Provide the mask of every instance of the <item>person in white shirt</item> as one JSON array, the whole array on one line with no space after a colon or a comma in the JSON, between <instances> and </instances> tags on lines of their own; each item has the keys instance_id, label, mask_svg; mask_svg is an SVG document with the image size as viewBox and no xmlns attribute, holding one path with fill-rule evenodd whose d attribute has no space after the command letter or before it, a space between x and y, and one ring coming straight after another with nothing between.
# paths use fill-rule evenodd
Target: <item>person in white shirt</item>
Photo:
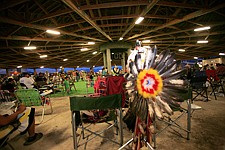
<instances>
[{"instance_id":1,"label":"person in white shirt","mask_svg":"<svg viewBox=\"0 0 225 150\"><path fill-rule=\"evenodd\" d=\"M28 89L30 89L34 87L33 83L34 85L34 80L30 78L29 74L27 73L26 72L25 76L20 79L20 83L21 83L25 84Z\"/></svg>"}]
</instances>

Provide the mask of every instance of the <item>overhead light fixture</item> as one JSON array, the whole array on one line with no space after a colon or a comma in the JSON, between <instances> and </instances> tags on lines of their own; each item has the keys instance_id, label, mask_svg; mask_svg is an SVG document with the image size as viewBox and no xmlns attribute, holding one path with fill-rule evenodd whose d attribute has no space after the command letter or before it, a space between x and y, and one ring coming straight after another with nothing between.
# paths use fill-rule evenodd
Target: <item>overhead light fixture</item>
<instances>
[{"instance_id":1,"label":"overhead light fixture","mask_svg":"<svg viewBox=\"0 0 225 150\"><path fill-rule=\"evenodd\" d=\"M67 61L69 59L63 59L63 61Z\"/></svg>"},{"instance_id":2,"label":"overhead light fixture","mask_svg":"<svg viewBox=\"0 0 225 150\"><path fill-rule=\"evenodd\" d=\"M48 56L46 55L40 55L40 58L46 58Z\"/></svg>"},{"instance_id":3,"label":"overhead light fixture","mask_svg":"<svg viewBox=\"0 0 225 150\"><path fill-rule=\"evenodd\" d=\"M21 64L20 66L17 66L17 68L22 68Z\"/></svg>"},{"instance_id":4,"label":"overhead light fixture","mask_svg":"<svg viewBox=\"0 0 225 150\"><path fill-rule=\"evenodd\" d=\"M44 68L44 66L39 67L42 68Z\"/></svg>"},{"instance_id":5,"label":"overhead light fixture","mask_svg":"<svg viewBox=\"0 0 225 150\"><path fill-rule=\"evenodd\" d=\"M34 46L25 46L24 49L27 50L34 50L38 47Z\"/></svg>"},{"instance_id":6,"label":"overhead light fixture","mask_svg":"<svg viewBox=\"0 0 225 150\"><path fill-rule=\"evenodd\" d=\"M94 45L96 43L94 42L88 42L89 45Z\"/></svg>"},{"instance_id":7,"label":"overhead light fixture","mask_svg":"<svg viewBox=\"0 0 225 150\"><path fill-rule=\"evenodd\" d=\"M210 26L206 26L208 27L202 27L194 29L194 31L198 31L209 30L210 28Z\"/></svg>"},{"instance_id":8,"label":"overhead light fixture","mask_svg":"<svg viewBox=\"0 0 225 150\"><path fill-rule=\"evenodd\" d=\"M88 63L90 60L87 60Z\"/></svg>"},{"instance_id":9,"label":"overhead light fixture","mask_svg":"<svg viewBox=\"0 0 225 150\"><path fill-rule=\"evenodd\" d=\"M95 65L92 66L95 67Z\"/></svg>"},{"instance_id":10,"label":"overhead light fixture","mask_svg":"<svg viewBox=\"0 0 225 150\"><path fill-rule=\"evenodd\" d=\"M112 54L114 54L113 52Z\"/></svg>"},{"instance_id":11,"label":"overhead light fixture","mask_svg":"<svg viewBox=\"0 0 225 150\"><path fill-rule=\"evenodd\" d=\"M138 24L143 21L144 17L139 17L135 22L135 24Z\"/></svg>"},{"instance_id":12,"label":"overhead light fixture","mask_svg":"<svg viewBox=\"0 0 225 150\"><path fill-rule=\"evenodd\" d=\"M194 59L198 59L198 57L194 57Z\"/></svg>"},{"instance_id":13,"label":"overhead light fixture","mask_svg":"<svg viewBox=\"0 0 225 150\"><path fill-rule=\"evenodd\" d=\"M83 48L79 50L83 51L87 51L89 49L87 48Z\"/></svg>"},{"instance_id":14,"label":"overhead light fixture","mask_svg":"<svg viewBox=\"0 0 225 150\"><path fill-rule=\"evenodd\" d=\"M220 56L225 56L225 53L219 53Z\"/></svg>"},{"instance_id":15,"label":"overhead light fixture","mask_svg":"<svg viewBox=\"0 0 225 150\"><path fill-rule=\"evenodd\" d=\"M62 68L62 66L59 67Z\"/></svg>"},{"instance_id":16,"label":"overhead light fixture","mask_svg":"<svg viewBox=\"0 0 225 150\"><path fill-rule=\"evenodd\" d=\"M93 55L97 54L97 51L96 51L92 53Z\"/></svg>"},{"instance_id":17,"label":"overhead light fixture","mask_svg":"<svg viewBox=\"0 0 225 150\"><path fill-rule=\"evenodd\" d=\"M148 48L149 50L150 46L143 46L144 48Z\"/></svg>"},{"instance_id":18,"label":"overhead light fixture","mask_svg":"<svg viewBox=\"0 0 225 150\"><path fill-rule=\"evenodd\" d=\"M197 41L197 43L208 43L208 41L206 40L201 40Z\"/></svg>"},{"instance_id":19,"label":"overhead light fixture","mask_svg":"<svg viewBox=\"0 0 225 150\"><path fill-rule=\"evenodd\" d=\"M123 40L123 37L120 37L119 40Z\"/></svg>"},{"instance_id":20,"label":"overhead light fixture","mask_svg":"<svg viewBox=\"0 0 225 150\"><path fill-rule=\"evenodd\" d=\"M185 52L185 49L180 49L177 51L184 52Z\"/></svg>"},{"instance_id":21,"label":"overhead light fixture","mask_svg":"<svg viewBox=\"0 0 225 150\"><path fill-rule=\"evenodd\" d=\"M76 67L79 68L79 66Z\"/></svg>"},{"instance_id":22,"label":"overhead light fixture","mask_svg":"<svg viewBox=\"0 0 225 150\"><path fill-rule=\"evenodd\" d=\"M150 43L150 40L143 40L142 43Z\"/></svg>"},{"instance_id":23,"label":"overhead light fixture","mask_svg":"<svg viewBox=\"0 0 225 150\"><path fill-rule=\"evenodd\" d=\"M60 35L60 32L53 30L46 30L46 32L52 34L56 35Z\"/></svg>"}]
</instances>

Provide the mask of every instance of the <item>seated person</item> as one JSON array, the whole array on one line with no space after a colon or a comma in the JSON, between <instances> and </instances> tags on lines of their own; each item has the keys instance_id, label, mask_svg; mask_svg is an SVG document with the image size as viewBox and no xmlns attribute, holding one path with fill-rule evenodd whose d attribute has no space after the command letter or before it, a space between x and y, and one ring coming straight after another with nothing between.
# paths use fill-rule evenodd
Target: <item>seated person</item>
<instances>
[{"instance_id":1,"label":"seated person","mask_svg":"<svg viewBox=\"0 0 225 150\"><path fill-rule=\"evenodd\" d=\"M38 88L43 87L41 86L46 85L47 81L47 80L44 75L44 74L40 72L39 75L35 80L35 81L37 84Z\"/></svg>"},{"instance_id":2,"label":"seated person","mask_svg":"<svg viewBox=\"0 0 225 150\"><path fill-rule=\"evenodd\" d=\"M34 80L31 79L29 74L27 73L25 73L24 76L25 77L23 77L19 80L20 84L24 84L26 87L26 88L30 89L34 87L33 83L34 85Z\"/></svg>"},{"instance_id":3,"label":"seated person","mask_svg":"<svg viewBox=\"0 0 225 150\"><path fill-rule=\"evenodd\" d=\"M4 137L8 134L13 130L11 124L18 119L21 124L20 125L17 130L21 132L21 134L25 134L28 130L29 137L28 138L23 145L26 146L32 144L42 138L43 134L41 133L35 133L35 122L34 118L35 110L34 108L26 107L24 105L20 105L14 113L10 115L0 115L0 139ZM6 132L7 131L9 132Z\"/></svg>"},{"instance_id":4,"label":"seated person","mask_svg":"<svg viewBox=\"0 0 225 150\"><path fill-rule=\"evenodd\" d=\"M115 64L115 67L113 69L113 75L119 76L118 75L120 74L120 70Z\"/></svg>"},{"instance_id":5,"label":"seated person","mask_svg":"<svg viewBox=\"0 0 225 150\"><path fill-rule=\"evenodd\" d=\"M10 93L14 93L16 85L15 86L15 82L13 78L9 78L2 86L2 90L8 90Z\"/></svg>"}]
</instances>

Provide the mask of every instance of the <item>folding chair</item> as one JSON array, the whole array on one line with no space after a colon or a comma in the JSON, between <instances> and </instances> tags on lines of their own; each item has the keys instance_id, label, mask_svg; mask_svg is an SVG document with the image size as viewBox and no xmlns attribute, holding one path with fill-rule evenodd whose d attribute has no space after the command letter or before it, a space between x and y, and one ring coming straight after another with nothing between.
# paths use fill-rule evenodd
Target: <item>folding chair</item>
<instances>
[{"instance_id":1,"label":"folding chair","mask_svg":"<svg viewBox=\"0 0 225 150\"><path fill-rule=\"evenodd\" d=\"M199 72L195 72L194 76L192 77L190 81L192 91L193 92L191 93L196 95L192 98L192 102L199 96L200 96L206 99L205 101L208 101L208 97L207 88L208 90L207 81L207 76L205 71L197 71Z\"/></svg>"},{"instance_id":2,"label":"folding chair","mask_svg":"<svg viewBox=\"0 0 225 150\"><path fill-rule=\"evenodd\" d=\"M117 94L113 95L97 97L70 97L70 107L72 115L72 125L73 135L74 149L77 150L80 146L84 145L86 149L86 147L87 143L92 140L97 136L110 141L119 145L123 145L123 141L122 120L122 98L120 94ZM84 119L80 113L83 110L108 110L109 114L106 118L102 119L97 122L94 123L96 125L98 125L98 122L104 122L110 125L110 126L106 128L102 131L95 131L91 130L89 126L93 125L93 121L93 119L89 125L83 123L88 121ZM119 138L119 142L118 142L103 135L101 134L113 127L116 127L116 133L118 134ZM79 127L81 130L81 134L83 139L86 139L86 141L84 140L81 141L81 136L78 138L76 134L76 131ZM114 120L114 123L111 123L107 121L111 121ZM84 133L85 130L88 133Z\"/></svg>"},{"instance_id":3,"label":"folding chair","mask_svg":"<svg viewBox=\"0 0 225 150\"><path fill-rule=\"evenodd\" d=\"M216 72L216 70L206 70L206 74L208 78L208 80L212 89L212 92L210 94L211 96L213 92L215 99L216 100L217 100L217 96L216 98L217 93L219 93L220 88L222 89L222 93L220 94L223 94L223 97L225 93L222 81L221 80L217 75Z\"/></svg>"},{"instance_id":4,"label":"folding chair","mask_svg":"<svg viewBox=\"0 0 225 150\"><path fill-rule=\"evenodd\" d=\"M14 150L13 146L8 142L10 136L13 132L17 130L21 123L17 120L13 122L9 125L0 127L0 149L7 145L13 150Z\"/></svg>"},{"instance_id":5,"label":"folding chair","mask_svg":"<svg viewBox=\"0 0 225 150\"><path fill-rule=\"evenodd\" d=\"M9 102L15 100L11 95L9 91L7 90L0 90L0 102Z\"/></svg>"},{"instance_id":6,"label":"folding chair","mask_svg":"<svg viewBox=\"0 0 225 150\"><path fill-rule=\"evenodd\" d=\"M18 101L27 107L36 106L40 106L44 107L42 109L42 116L40 122L36 124L41 124L43 122L45 111L46 104L50 106L51 111L50 114L53 112L52 106L51 104L50 97L44 97L42 98L38 90L36 89L20 89L18 90L15 91L16 98L17 96Z\"/></svg>"},{"instance_id":7,"label":"folding chair","mask_svg":"<svg viewBox=\"0 0 225 150\"><path fill-rule=\"evenodd\" d=\"M152 135L153 135L153 138L154 146L152 147L156 148L156 138L164 131L168 128L170 127L171 128L180 135L181 135L180 133L173 128L171 127L174 127L183 131L187 133L187 140L191 139L190 138L191 128L191 121L192 113L196 110L200 110L201 108L200 106L193 104L191 98L192 100L192 89L189 89L188 93L184 94L181 94L183 98L184 101L182 101L187 103L187 106L185 107L180 105L179 107L172 105L170 105L170 106L174 112L179 112L178 116L175 117L175 118L166 114L165 114L163 119L161 120L157 120L156 116L154 115L153 123L155 131ZM178 122L181 118L181 117L185 115L186 114L187 116L187 124L186 126L182 126L178 124ZM159 121L165 123L166 126L165 126L159 130L157 130L156 125L156 123Z\"/></svg>"},{"instance_id":8,"label":"folding chair","mask_svg":"<svg viewBox=\"0 0 225 150\"><path fill-rule=\"evenodd\" d=\"M99 93L98 94L106 96L107 94L107 87L106 78L104 77L98 77L94 85L95 93Z\"/></svg>"}]
</instances>

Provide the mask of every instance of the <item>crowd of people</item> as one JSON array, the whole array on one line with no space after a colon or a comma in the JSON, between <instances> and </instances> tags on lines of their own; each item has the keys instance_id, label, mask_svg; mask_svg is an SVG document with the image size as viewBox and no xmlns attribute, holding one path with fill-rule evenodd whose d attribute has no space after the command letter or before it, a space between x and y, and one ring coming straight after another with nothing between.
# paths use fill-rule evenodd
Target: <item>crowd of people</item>
<instances>
[{"instance_id":1,"label":"crowd of people","mask_svg":"<svg viewBox=\"0 0 225 150\"><path fill-rule=\"evenodd\" d=\"M94 72L92 67L91 67L89 72L74 70L76 71L72 71L64 72L64 71L52 73L45 72L45 73L39 72L41 73L34 72L33 74L25 73L20 73L13 74L9 76L0 77L0 89L3 90L7 90L11 93L13 94L16 89L20 87L29 89L34 88L38 89L42 87L44 85L50 84L59 85L63 85L68 93L69 93L69 84L72 83L82 81L87 81L89 82L91 87L95 86L94 85L94 77L101 76L114 75L118 75L122 73L120 69L115 65L113 69L109 71L107 67L103 67L99 72Z\"/></svg>"},{"instance_id":2,"label":"crowd of people","mask_svg":"<svg viewBox=\"0 0 225 150\"><path fill-rule=\"evenodd\" d=\"M225 76L225 66L222 62L221 64L219 63L215 64L217 65L209 64L211 65L207 64L202 67L198 67L200 66L196 63L192 66L188 65L188 63L185 67L187 68L187 79L189 79L193 76L195 72L200 71L204 71L215 70L216 75L219 76Z\"/></svg>"}]
</instances>

